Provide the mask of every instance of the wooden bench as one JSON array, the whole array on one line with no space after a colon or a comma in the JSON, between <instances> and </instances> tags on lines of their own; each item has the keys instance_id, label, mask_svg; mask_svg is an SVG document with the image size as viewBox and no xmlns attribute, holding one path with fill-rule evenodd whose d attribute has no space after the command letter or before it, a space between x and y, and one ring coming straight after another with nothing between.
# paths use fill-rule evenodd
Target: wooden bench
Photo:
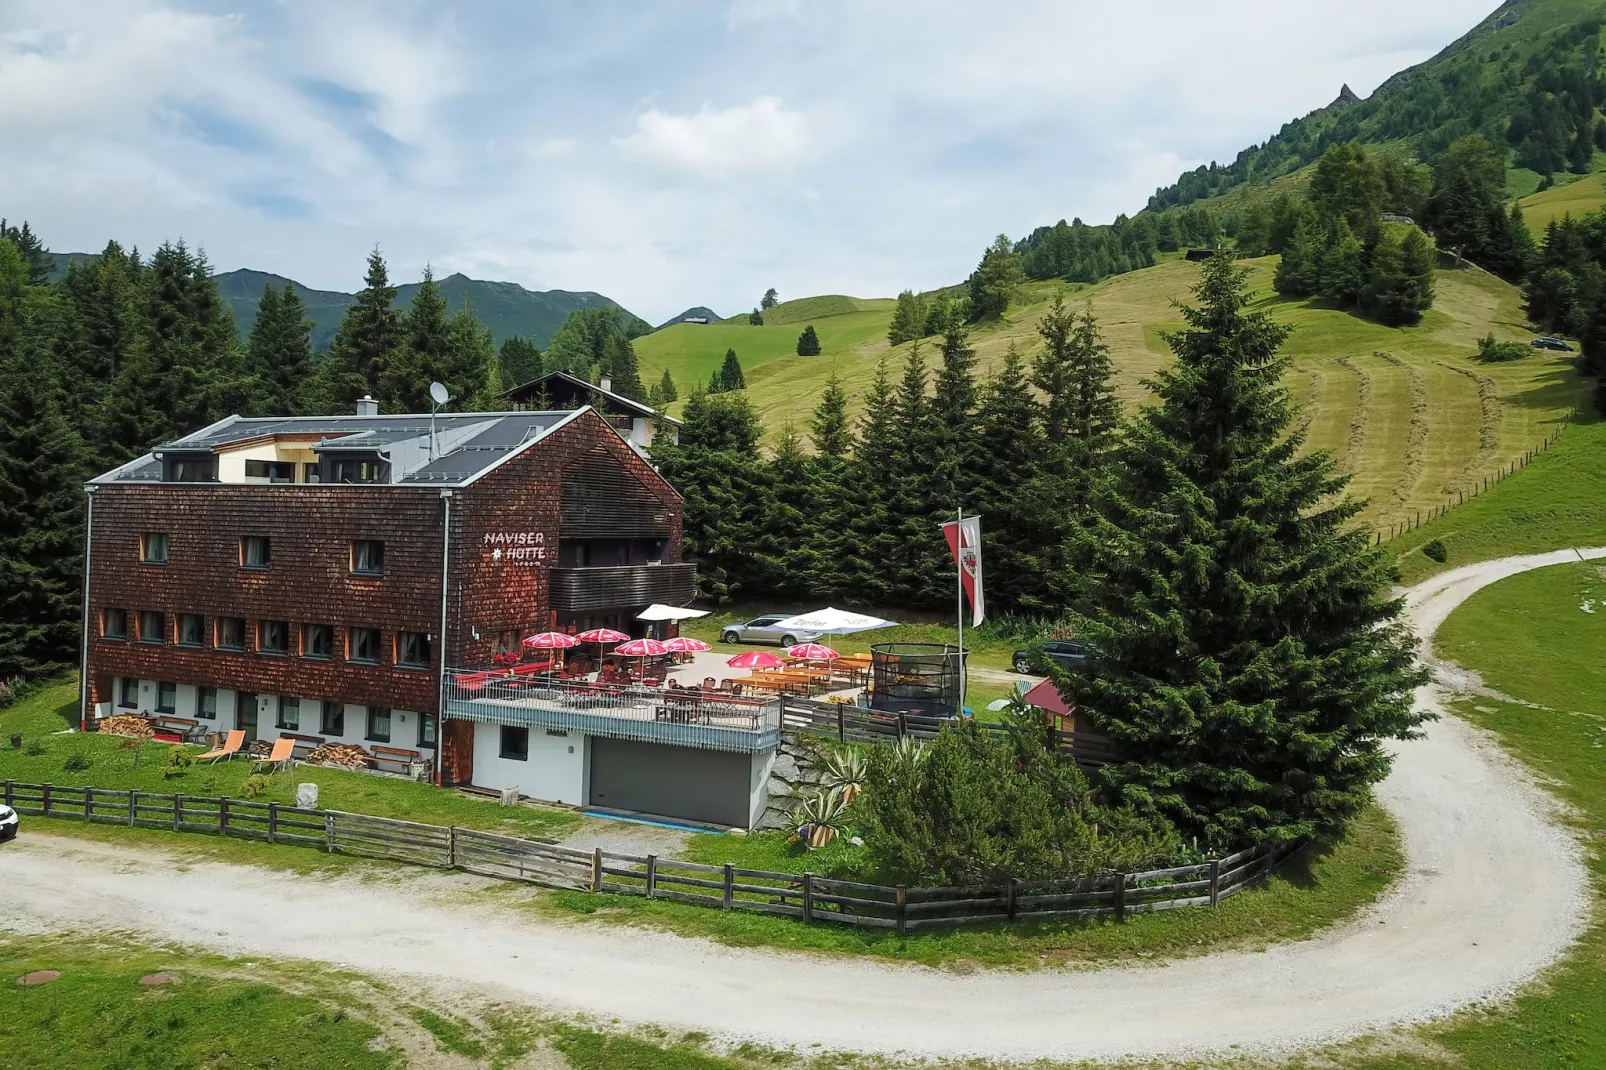
<instances>
[{"instance_id":1,"label":"wooden bench","mask_svg":"<svg viewBox=\"0 0 1606 1070\"><path fill-rule=\"evenodd\" d=\"M187 740L191 740L203 734L204 728L202 722L196 719L180 717L173 715L162 714L157 716L153 719L155 727L175 732Z\"/></svg>"},{"instance_id":2,"label":"wooden bench","mask_svg":"<svg viewBox=\"0 0 1606 1070\"><path fill-rule=\"evenodd\" d=\"M376 767L386 762L402 766L402 772L407 772L407 766L412 763L420 761L422 756L419 751L415 750L377 745L372 745L369 749Z\"/></svg>"},{"instance_id":3,"label":"wooden bench","mask_svg":"<svg viewBox=\"0 0 1606 1070\"><path fill-rule=\"evenodd\" d=\"M326 739L320 736L305 735L289 732L280 732L280 738L294 739L296 749L306 748L308 753L325 743ZM304 758L306 755L297 755L298 758Z\"/></svg>"}]
</instances>

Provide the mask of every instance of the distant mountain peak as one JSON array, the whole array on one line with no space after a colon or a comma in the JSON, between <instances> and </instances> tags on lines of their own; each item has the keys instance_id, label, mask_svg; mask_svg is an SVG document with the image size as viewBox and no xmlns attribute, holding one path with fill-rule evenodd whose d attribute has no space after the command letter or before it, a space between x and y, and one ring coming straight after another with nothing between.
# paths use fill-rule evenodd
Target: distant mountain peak
<instances>
[{"instance_id":1,"label":"distant mountain peak","mask_svg":"<svg viewBox=\"0 0 1606 1070\"><path fill-rule=\"evenodd\" d=\"M1338 96L1329 107L1340 108L1347 107L1360 102L1361 99L1346 82L1342 87Z\"/></svg>"}]
</instances>

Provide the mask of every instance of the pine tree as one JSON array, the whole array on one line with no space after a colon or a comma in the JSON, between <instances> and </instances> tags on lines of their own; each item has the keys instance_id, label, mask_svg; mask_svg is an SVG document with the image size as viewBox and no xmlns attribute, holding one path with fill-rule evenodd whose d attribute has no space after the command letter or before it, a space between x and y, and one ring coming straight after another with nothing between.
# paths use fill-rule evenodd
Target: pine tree
<instances>
[{"instance_id":1,"label":"pine tree","mask_svg":"<svg viewBox=\"0 0 1606 1070\"><path fill-rule=\"evenodd\" d=\"M351 412L356 400L364 396L380 397L383 392L381 384L405 344L401 315L393 306L397 290L390 285L386 264L376 248L369 256L365 285L346 312L338 332L331 344L329 357L325 362L325 388L330 406L336 412Z\"/></svg>"},{"instance_id":2,"label":"pine tree","mask_svg":"<svg viewBox=\"0 0 1606 1070\"><path fill-rule=\"evenodd\" d=\"M723 384L721 376L721 369L717 367L711 371L709 381L703 389L705 394L710 395L714 395L723 392Z\"/></svg>"},{"instance_id":3,"label":"pine tree","mask_svg":"<svg viewBox=\"0 0 1606 1070\"><path fill-rule=\"evenodd\" d=\"M773 287L767 289L762 298L760 308L763 310L769 310L775 308L779 303L777 290Z\"/></svg>"},{"instance_id":4,"label":"pine tree","mask_svg":"<svg viewBox=\"0 0 1606 1070\"><path fill-rule=\"evenodd\" d=\"M1011 344L1001 365L983 389L976 423L980 459L971 503L981 516L987 597L994 612L1015 613L1041 606L1043 579L1037 571L1037 559L1045 540L1055 538L1052 520L1061 507L1057 502L1040 502L1041 474L1048 455L1040 424L1041 413L1026 378L1024 363L1017 349Z\"/></svg>"},{"instance_id":5,"label":"pine tree","mask_svg":"<svg viewBox=\"0 0 1606 1070\"><path fill-rule=\"evenodd\" d=\"M1425 716L1412 711L1412 690L1426 678L1415 668L1414 641L1398 619L1403 603L1390 594L1394 571L1353 521L1362 505L1341 496L1346 484L1325 453L1306 453L1280 380L1289 360L1278 351L1289 331L1263 313L1248 313L1247 273L1222 255L1206 263L1182 332L1168 338L1177 362L1156 376L1157 405L1142 411L1122 452L1124 477L1093 540L1100 560L1098 580L1081 588L1080 629L1097 650L1089 666L1062 675L1060 687L1119 748L1125 760L1104 769L1105 781L1123 800L1158 811L1213 850L1264 841L1285 842L1339 829L1360 811L1390 767L1385 741L1408 736Z\"/></svg>"},{"instance_id":6,"label":"pine tree","mask_svg":"<svg viewBox=\"0 0 1606 1070\"><path fill-rule=\"evenodd\" d=\"M58 369L53 365L41 324L51 312L49 295L29 282L29 265L12 241L0 237L0 681L18 676L35 680L76 662L82 543L82 482L86 473L83 441L61 413Z\"/></svg>"},{"instance_id":7,"label":"pine tree","mask_svg":"<svg viewBox=\"0 0 1606 1070\"><path fill-rule=\"evenodd\" d=\"M461 397L466 384L447 382L451 342L447 300L433 277L432 269L426 265L421 282L401 320L403 343L382 374L380 401L383 412L426 413L431 408L430 383L438 381L443 382L454 396Z\"/></svg>"},{"instance_id":8,"label":"pine tree","mask_svg":"<svg viewBox=\"0 0 1606 1070\"><path fill-rule=\"evenodd\" d=\"M603 367L610 376L611 390L619 395L638 401L645 401L647 392L641 380L637 355L630 341L621 335L610 337L605 347Z\"/></svg>"},{"instance_id":9,"label":"pine tree","mask_svg":"<svg viewBox=\"0 0 1606 1070\"><path fill-rule=\"evenodd\" d=\"M924 327L924 337L944 333L957 314L956 305L951 295L945 290L938 290L933 296L927 308Z\"/></svg>"},{"instance_id":10,"label":"pine tree","mask_svg":"<svg viewBox=\"0 0 1606 1070\"><path fill-rule=\"evenodd\" d=\"M844 461L852 451L852 434L847 415L847 397L833 368L822 391L811 421L811 438L817 456L837 461Z\"/></svg>"},{"instance_id":11,"label":"pine tree","mask_svg":"<svg viewBox=\"0 0 1606 1070\"><path fill-rule=\"evenodd\" d=\"M757 518L758 541L755 548L765 564L764 590L775 597L808 598L820 587L820 578L831 570L831 562L821 553L816 529L820 507L813 472L793 424L785 424L768 467L768 494L766 506Z\"/></svg>"},{"instance_id":12,"label":"pine tree","mask_svg":"<svg viewBox=\"0 0 1606 1070\"><path fill-rule=\"evenodd\" d=\"M501 367L491 330L479 321L470 304L466 300L448 322L447 361L442 382L457 399L452 406L458 411L494 411L504 407L499 396L504 388Z\"/></svg>"},{"instance_id":13,"label":"pine tree","mask_svg":"<svg viewBox=\"0 0 1606 1070\"><path fill-rule=\"evenodd\" d=\"M1342 216L1333 221L1320 258L1320 293L1346 307L1354 306L1366 281L1367 270L1365 245Z\"/></svg>"},{"instance_id":14,"label":"pine tree","mask_svg":"<svg viewBox=\"0 0 1606 1070\"><path fill-rule=\"evenodd\" d=\"M501 378L509 389L527 384L542 376L542 354L530 339L519 336L510 336L504 340L500 348Z\"/></svg>"},{"instance_id":15,"label":"pine tree","mask_svg":"<svg viewBox=\"0 0 1606 1070\"><path fill-rule=\"evenodd\" d=\"M1021 259L1007 235L1000 234L984 253L980 263L968 282L970 304L969 315L973 319L1002 315L1026 279Z\"/></svg>"},{"instance_id":16,"label":"pine tree","mask_svg":"<svg viewBox=\"0 0 1606 1070\"><path fill-rule=\"evenodd\" d=\"M891 528L896 540L895 555L890 561L893 587L898 604L930 604L937 577L945 573L937 523L951 513L953 503L946 498L947 487L937 488L933 476L934 439L932 401L927 397L928 375L924 357L918 345L911 347L895 397L893 418L894 448L890 466L878 475L892 484L889 499Z\"/></svg>"},{"instance_id":17,"label":"pine tree","mask_svg":"<svg viewBox=\"0 0 1606 1070\"><path fill-rule=\"evenodd\" d=\"M891 345L897 345L925 335L926 308L924 304L912 290L905 290L898 295L896 307L888 329L888 340Z\"/></svg>"},{"instance_id":18,"label":"pine tree","mask_svg":"<svg viewBox=\"0 0 1606 1070\"><path fill-rule=\"evenodd\" d=\"M808 325L800 335L796 345L796 355L805 357L819 355L822 351L821 343L813 325Z\"/></svg>"},{"instance_id":19,"label":"pine tree","mask_svg":"<svg viewBox=\"0 0 1606 1070\"><path fill-rule=\"evenodd\" d=\"M720 392L736 391L745 389L745 380L741 366L734 349L728 349L719 371Z\"/></svg>"},{"instance_id":20,"label":"pine tree","mask_svg":"<svg viewBox=\"0 0 1606 1070\"><path fill-rule=\"evenodd\" d=\"M856 516L854 487L850 484L854 440L847 414L847 398L833 369L815 407L809 430L815 453L808 463L815 498L811 519L811 543L817 556L813 596L832 598L858 594L857 582L862 576L862 561L856 558L852 531Z\"/></svg>"},{"instance_id":21,"label":"pine tree","mask_svg":"<svg viewBox=\"0 0 1606 1070\"><path fill-rule=\"evenodd\" d=\"M306 318L305 309L292 285L287 282L282 291L265 284L255 321L247 343L247 367L257 379L255 394L259 415L300 415L307 410L307 401L313 374L313 353L309 334L314 324Z\"/></svg>"},{"instance_id":22,"label":"pine tree","mask_svg":"<svg viewBox=\"0 0 1606 1070\"><path fill-rule=\"evenodd\" d=\"M1384 325L1394 327L1411 326L1421 322L1424 312L1432 306L1434 295L1434 250L1427 238L1416 227L1402 228L1391 226L1386 228L1373 252L1371 273L1360 296L1361 311Z\"/></svg>"},{"instance_id":23,"label":"pine tree","mask_svg":"<svg viewBox=\"0 0 1606 1070\"><path fill-rule=\"evenodd\" d=\"M1324 243L1320 228L1314 217L1307 212L1297 218L1283 251L1274 279L1274 287L1279 294L1290 297L1309 297L1321 292Z\"/></svg>"},{"instance_id":24,"label":"pine tree","mask_svg":"<svg viewBox=\"0 0 1606 1070\"><path fill-rule=\"evenodd\" d=\"M748 314L747 321L749 326L764 326L764 319L762 314L759 310L755 308Z\"/></svg>"},{"instance_id":25,"label":"pine tree","mask_svg":"<svg viewBox=\"0 0 1606 1070\"><path fill-rule=\"evenodd\" d=\"M975 351L970 347L968 331L961 325L953 324L945 334L930 407L929 477L936 511L932 521L934 526L946 519L960 505L974 512L973 483L979 462L975 420L978 392L974 375ZM947 586L946 581L934 579L933 596L937 596L936 585Z\"/></svg>"},{"instance_id":26,"label":"pine tree","mask_svg":"<svg viewBox=\"0 0 1606 1070\"><path fill-rule=\"evenodd\" d=\"M851 535L841 565L850 589L857 591L864 601L874 604L891 604L897 591L897 578L890 570L898 555L899 541L894 525L897 486L894 470L900 463L902 449L897 421L897 399L884 361L878 360L858 423L858 444L848 469L845 496L852 505Z\"/></svg>"},{"instance_id":27,"label":"pine tree","mask_svg":"<svg viewBox=\"0 0 1606 1070\"><path fill-rule=\"evenodd\" d=\"M661 408L679 399L677 389L669 369L666 367L657 386L658 403L655 407Z\"/></svg>"},{"instance_id":28,"label":"pine tree","mask_svg":"<svg viewBox=\"0 0 1606 1070\"><path fill-rule=\"evenodd\" d=\"M10 240L26 264L28 285L43 286L48 283L54 270L54 260L25 219L20 227L11 227L5 219L0 218L0 240Z\"/></svg>"}]
</instances>

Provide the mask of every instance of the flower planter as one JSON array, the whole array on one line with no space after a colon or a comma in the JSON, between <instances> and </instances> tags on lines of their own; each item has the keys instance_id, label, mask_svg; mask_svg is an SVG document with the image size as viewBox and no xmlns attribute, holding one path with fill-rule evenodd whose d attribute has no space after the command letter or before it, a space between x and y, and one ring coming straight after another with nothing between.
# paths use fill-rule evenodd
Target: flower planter
<instances>
[{"instance_id":1,"label":"flower planter","mask_svg":"<svg viewBox=\"0 0 1606 1070\"><path fill-rule=\"evenodd\" d=\"M23 735L20 733L14 733L9 736L11 749L15 750L23 748Z\"/></svg>"}]
</instances>

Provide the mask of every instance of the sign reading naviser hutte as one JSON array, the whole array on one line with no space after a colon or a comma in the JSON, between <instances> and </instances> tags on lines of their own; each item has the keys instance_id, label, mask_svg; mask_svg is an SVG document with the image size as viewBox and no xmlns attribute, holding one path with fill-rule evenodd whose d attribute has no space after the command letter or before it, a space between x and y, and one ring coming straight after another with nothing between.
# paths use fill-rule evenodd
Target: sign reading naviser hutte
<instances>
[{"instance_id":1,"label":"sign reading naviser hutte","mask_svg":"<svg viewBox=\"0 0 1606 1070\"><path fill-rule=\"evenodd\" d=\"M482 552L499 564L503 562L523 566L540 566L546 563L546 549L544 532L534 531L485 532L482 542Z\"/></svg>"}]
</instances>

